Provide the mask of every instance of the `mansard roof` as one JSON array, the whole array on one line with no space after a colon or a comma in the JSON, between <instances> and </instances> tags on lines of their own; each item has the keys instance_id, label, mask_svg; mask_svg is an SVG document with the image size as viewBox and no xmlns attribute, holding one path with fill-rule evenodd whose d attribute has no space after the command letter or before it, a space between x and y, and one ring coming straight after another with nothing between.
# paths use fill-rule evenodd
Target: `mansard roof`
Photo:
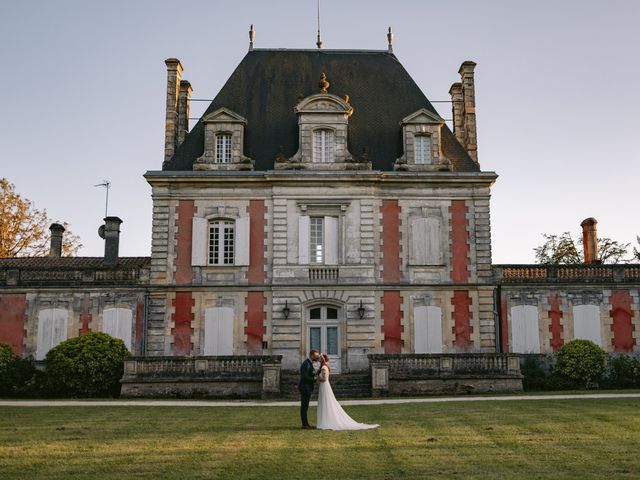
<instances>
[{"instance_id":1,"label":"mansard roof","mask_svg":"<svg viewBox=\"0 0 640 480\"><path fill-rule=\"evenodd\" d=\"M401 121L422 108L439 115L432 105L394 55L386 51L255 49L246 55L210 105L203 116L222 108L229 109L247 120L244 138L244 154L255 160L255 170L271 170L280 148L286 157L292 157L298 150L298 119L294 108L300 99L320 92L318 85L321 74L325 72L330 83L329 92L339 96L349 95L349 102L354 111L349 120L348 150L357 157L366 148L374 170L393 170L393 164L403 153ZM163 166L163 170L176 171L192 170L193 164L204 153L204 123L200 118L170 161ZM442 147L444 155L450 160L454 171L472 172L480 170L445 124L442 128Z\"/></svg>"}]
</instances>

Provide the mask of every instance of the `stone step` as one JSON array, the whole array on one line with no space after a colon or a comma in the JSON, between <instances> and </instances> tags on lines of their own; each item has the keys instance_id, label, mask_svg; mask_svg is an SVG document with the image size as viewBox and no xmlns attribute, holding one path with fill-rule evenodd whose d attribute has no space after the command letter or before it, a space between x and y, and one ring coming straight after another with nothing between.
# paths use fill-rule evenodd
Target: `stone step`
<instances>
[{"instance_id":1,"label":"stone step","mask_svg":"<svg viewBox=\"0 0 640 480\"><path fill-rule=\"evenodd\" d=\"M371 379L369 374L357 373L333 374L330 380L333 391L337 399L344 398L356 398L371 397ZM283 398L299 398L299 393L297 389L299 376L295 374L282 374L281 379L281 393ZM316 387L312 396L312 401L317 397L318 388Z\"/></svg>"}]
</instances>

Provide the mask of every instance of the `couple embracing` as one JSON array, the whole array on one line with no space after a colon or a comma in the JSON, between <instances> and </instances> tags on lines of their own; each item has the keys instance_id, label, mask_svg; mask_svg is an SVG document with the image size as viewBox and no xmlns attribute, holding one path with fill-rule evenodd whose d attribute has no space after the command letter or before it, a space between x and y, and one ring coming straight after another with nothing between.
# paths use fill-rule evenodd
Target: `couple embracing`
<instances>
[{"instance_id":1,"label":"couple embracing","mask_svg":"<svg viewBox=\"0 0 640 480\"><path fill-rule=\"evenodd\" d=\"M379 426L355 422L342 408L336 399L329 381L330 373L329 360L328 356L312 349L300 368L300 378L298 386L301 396L301 408L300 412L303 429L312 429L308 421L307 415L310 400L316 380L319 382L319 388L317 410L317 428L335 430L358 430L375 428Z\"/></svg>"}]
</instances>

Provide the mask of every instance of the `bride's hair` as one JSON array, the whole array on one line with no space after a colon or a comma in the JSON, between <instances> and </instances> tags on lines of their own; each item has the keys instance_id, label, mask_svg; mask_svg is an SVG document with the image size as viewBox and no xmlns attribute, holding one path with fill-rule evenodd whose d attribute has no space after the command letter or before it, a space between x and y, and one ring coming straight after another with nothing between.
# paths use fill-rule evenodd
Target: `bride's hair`
<instances>
[{"instance_id":1,"label":"bride's hair","mask_svg":"<svg viewBox=\"0 0 640 480\"><path fill-rule=\"evenodd\" d=\"M321 362L323 366L326 365L328 369L330 369L329 362L329 358L326 354L322 354L321 357Z\"/></svg>"}]
</instances>

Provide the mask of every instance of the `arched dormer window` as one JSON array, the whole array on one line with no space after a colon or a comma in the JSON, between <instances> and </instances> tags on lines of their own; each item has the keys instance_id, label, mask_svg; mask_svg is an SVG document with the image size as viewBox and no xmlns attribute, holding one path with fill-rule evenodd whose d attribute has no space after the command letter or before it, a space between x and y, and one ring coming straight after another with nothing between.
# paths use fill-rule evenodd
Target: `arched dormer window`
<instances>
[{"instance_id":1,"label":"arched dormer window","mask_svg":"<svg viewBox=\"0 0 640 480\"><path fill-rule=\"evenodd\" d=\"M231 163L232 159L231 151L232 151L232 133L217 133L215 139L216 137L215 163Z\"/></svg>"},{"instance_id":2,"label":"arched dormer window","mask_svg":"<svg viewBox=\"0 0 640 480\"><path fill-rule=\"evenodd\" d=\"M313 131L313 163L333 163L335 160L335 135L333 130L329 129L317 129Z\"/></svg>"},{"instance_id":3,"label":"arched dormer window","mask_svg":"<svg viewBox=\"0 0 640 480\"><path fill-rule=\"evenodd\" d=\"M235 221L227 219L214 219L209 221L208 228L208 265L234 265L235 237Z\"/></svg>"}]
</instances>

